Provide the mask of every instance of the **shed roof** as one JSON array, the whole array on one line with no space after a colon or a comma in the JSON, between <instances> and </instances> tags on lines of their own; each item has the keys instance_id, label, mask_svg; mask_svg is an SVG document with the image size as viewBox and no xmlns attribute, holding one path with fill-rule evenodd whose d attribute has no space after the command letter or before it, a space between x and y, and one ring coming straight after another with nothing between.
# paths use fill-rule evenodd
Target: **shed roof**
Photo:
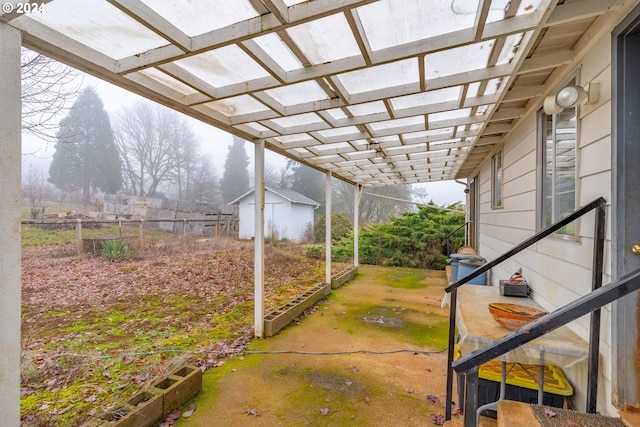
<instances>
[{"instance_id":1,"label":"shed roof","mask_svg":"<svg viewBox=\"0 0 640 427\"><path fill-rule=\"evenodd\" d=\"M321 204L293 190L270 186L265 186L266 190L278 195L283 198L293 203L309 205L313 206L317 208ZM251 190L229 203L230 204L234 204L238 203L243 199L254 193L255 190Z\"/></svg>"},{"instance_id":2,"label":"shed roof","mask_svg":"<svg viewBox=\"0 0 640 427\"><path fill-rule=\"evenodd\" d=\"M0 19L23 32L23 45L250 141L264 140L266 148L355 184L374 186L447 180L474 176L479 166L531 108L539 108L557 71L575 58L575 47L606 12L622 3L615 0L196 0L56 0L38 2L38 11L18 14L22 0L6 0Z\"/></svg>"}]
</instances>

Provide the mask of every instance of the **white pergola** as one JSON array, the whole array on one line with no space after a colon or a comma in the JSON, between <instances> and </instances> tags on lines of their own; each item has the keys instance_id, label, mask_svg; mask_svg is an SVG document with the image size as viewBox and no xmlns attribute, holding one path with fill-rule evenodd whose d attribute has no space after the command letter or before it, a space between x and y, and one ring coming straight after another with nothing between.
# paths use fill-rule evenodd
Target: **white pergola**
<instances>
[{"instance_id":1,"label":"white pergola","mask_svg":"<svg viewBox=\"0 0 640 427\"><path fill-rule=\"evenodd\" d=\"M0 396L0 425L19 425L20 241L20 45L27 47L256 144L256 184L262 185L265 148L327 173L328 188L332 177L363 187L430 182L472 177L525 113L540 106L558 69L573 60L576 43L586 43L593 21L621 2L614 0L103 0L42 0L35 2L3 0L0 18L0 174L3 190L0 194L0 275ZM262 267L256 255L256 297L261 293ZM261 252L261 219L256 221L256 251ZM257 298L256 323L263 313ZM256 218L261 218L260 203L256 203Z\"/></svg>"}]
</instances>

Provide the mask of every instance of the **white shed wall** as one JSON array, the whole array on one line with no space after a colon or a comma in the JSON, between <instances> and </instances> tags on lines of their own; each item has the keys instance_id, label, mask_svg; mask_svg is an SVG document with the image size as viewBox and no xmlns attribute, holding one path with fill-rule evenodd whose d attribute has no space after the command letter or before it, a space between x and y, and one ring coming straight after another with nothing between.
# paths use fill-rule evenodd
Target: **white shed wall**
<instances>
[{"instance_id":1,"label":"white shed wall","mask_svg":"<svg viewBox=\"0 0 640 427\"><path fill-rule=\"evenodd\" d=\"M313 206L291 202L268 190L265 193L265 211L264 209L265 221L264 226L265 236L277 239L288 239L294 241L300 241L304 239L304 235L306 228L310 222L313 226L314 216L314 210ZM250 239L254 237L254 195L251 194L239 201L239 238L244 239Z\"/></svg>"},{"instance_id":2,"label":"white shed wall","mask_svg":"<svg viewBox=\"0 0 640 427\"><path fill-rule=\"evenodd\" d=\"M538 169L538 150L537 118L535 113L524 117L502 147L504 175L503 209L491 209L491 168L490 155L479 171L479 253L490 261L535 233L537 227ZM596 104L581 107L579 112L578 145L578 203L580 207L602 196L609 202L607 240L605 244L605 284L611 281L611 160L611 40L608 34L591 45L580 62L573 65L567 78L576 73L578 84L585 85L597 81L601 88L600 100ZM544 240L493 270L489 280L496 287L500 279L505 279L520 266L533 289L532 297L547 310L551 311L589 292L591 288L591 273L593 250L594 214L587 214L579 224L579 239L574 241L551 237ZM609 306L602 313L601 372L599 382L598 411L618 415L611 402L612 391L611 376L611 312ZM586 403L586 361L564 370L574 388L574 407L584 410ZM585 317L569 325L578 335L588 340L589 317ZM558 89L565 80L558 80Z\"/></svg>"}]
</instances>

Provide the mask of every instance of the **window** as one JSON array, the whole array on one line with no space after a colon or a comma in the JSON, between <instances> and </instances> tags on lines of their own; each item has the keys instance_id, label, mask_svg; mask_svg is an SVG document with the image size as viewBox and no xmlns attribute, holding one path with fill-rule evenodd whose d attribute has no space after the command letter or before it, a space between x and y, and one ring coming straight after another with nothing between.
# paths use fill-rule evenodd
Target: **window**
<instances>
[{"instance_id":1,"label":"window","mask_svg":"<svg viewBox=\"0 0 640 427\"><path fill-rule=\"evenodd\" d=\"M541 160L543 169L541 190L541 215L540 224L541 228L545 228L574 212L576 208L576 167L577 113L576 108L570 108L556 114L548 115L542 113L540 122L542 127L541 138ZM575 222L558 231L557 234L570 237L577 236Z\"/></svg>"},{"instance_id":2,"label":"window","mask_svg":"<svg viewBox=\"0 0 640 427\"><path fill-rule=\"evenodd\" d=\"M502 150L499 150L492 158L492 208L500 208L504 205L502 203L503 177L502 154Z\"/></svg>"}]
</instances>

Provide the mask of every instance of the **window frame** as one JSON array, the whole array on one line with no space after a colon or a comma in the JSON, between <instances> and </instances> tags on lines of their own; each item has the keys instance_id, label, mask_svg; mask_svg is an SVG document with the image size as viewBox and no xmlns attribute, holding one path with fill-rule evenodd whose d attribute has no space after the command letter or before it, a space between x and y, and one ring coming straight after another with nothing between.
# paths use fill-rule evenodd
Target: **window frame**
<instances>
[{"instance_id":1,"label":"window frame","mask_svg":"<svg viewBox=\"0 0 640 427\"><path fill-rule=\"evenodd\" d=\"M573 212L579 207L579 130L580 126L579 105L570 109L566 109L561 113L548 115L541 109L538 115L538 167L539 174L538 179L537 214L537 224L538 230L542 230ZM556 207L562 192L558 190L557 171L558 166L557 151L558 138L556 133L558 116L573 109L575 122L574 135L574 144L573 149L574 153L573 176L573 207L571 211L559 212ZM580 220L578 219L566 227L556 232L551 236L567 240L578 241L580 233ZM548 156L548 141L549 137L553 144L550 160ZM547 177L547 161L552 163L551 177ZM562 231L568 229L574 229L569 234ZM547 198L551 198L551 206L548 205ZM552 129L548 129L549 117ZM570 82L575 85L575 79ZM551 187L547 191L547 186ZM550 223L548 217L550 213Z\"/></svg>"},{"instance_id":2,"label":"window frame","mask_svg":"<svg viewBox=\"0 0 640 427\"><path fill-rule=\"evenodd\" d=\"M504 165L503 150L501 147L491 158L491 180L492 184L491 193L491 205L492 209L503 209L504 205Z\"/></svg>"}]
</instances>

